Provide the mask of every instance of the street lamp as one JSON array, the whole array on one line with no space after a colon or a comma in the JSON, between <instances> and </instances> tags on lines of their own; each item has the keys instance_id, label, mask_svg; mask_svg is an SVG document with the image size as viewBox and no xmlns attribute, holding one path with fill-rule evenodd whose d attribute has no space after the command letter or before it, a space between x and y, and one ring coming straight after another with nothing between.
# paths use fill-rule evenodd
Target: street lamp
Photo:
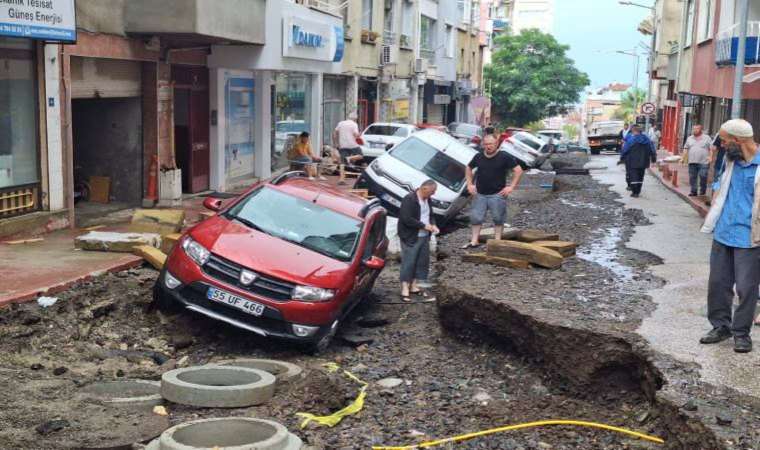
<instances>
[{"instance_id":1,"label":"street lamp","mask_svg":"<svg viewBox=\"0 0 760 450\"><path fill-rule=\"evenodd\" d=\"M648 68L649 78L647 86L647 101L652 102L652 74L654 66L654 60L656 56L656 40L657 18L657 12L655 7L634 2L622 0L618 0L620 5L630 6L634 6L650 10L652 13L652 35L651 44L649 48L649 66ZM650 128L650 117L648 113L646 116L646 131L648 132Z\"/></svg>"},{"instance_id":2,"label":"street lamp","mask_svg":"<svg viewBox=\"0 0 760 450\"><path fill-rule=\"evenodd\" d=\"M630 51L625 51L621 50L615 51L615 53L634 57L635 59L633 82L634 114L637 114L639 106L638 103L638 91L639 85L638 81L640 62L640 55L635 47Z\"/></svg>"}]
</instances>

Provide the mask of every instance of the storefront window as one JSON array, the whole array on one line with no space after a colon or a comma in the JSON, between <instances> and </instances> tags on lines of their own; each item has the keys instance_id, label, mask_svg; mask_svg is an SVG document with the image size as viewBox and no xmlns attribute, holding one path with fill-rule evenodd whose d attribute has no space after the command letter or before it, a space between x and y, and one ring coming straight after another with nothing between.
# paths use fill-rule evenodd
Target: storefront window
<instances>
[{"instance_id":1,"label":"storefront window","mask_svg":"<svg viewBox=\"0 0 760 450\"><path fill-rule=\"evenodd\" d=\"M275 135L271 158L273 171L290 166L287 156L288 143L293 141L297 135L304 131L310 132L312 107L311 102L311 88L312 76L303 74L276 74L275 105L273 116ZM312 142L312 146L316 147L319 143Z\"/></svg>"},{"instance_id":2,"label":"storefront window","mask_svg":"<svg viewBox=\"0 0 760 450\"><path fill-rule=\"evenodd\" d=\"M254 103L254 80L246 77L228 77L225 88L226 120L225 175L228 182L252 177L254 173L254 156L255 152L254 131L253 125L255 112Z\"/></svg>"},{"instance_id":3,"label":"storefront window","mask_svg":"<svg viewBox=\"0 0 760 450\"><path fill-rule=\"evenodd\" d=\"M323 106L323 139L326 144L337 147L337 143L332 143L332 134L338 123L346 118L346 79L342 77L325 77L323 83L323 91L324 95Z\"/></svg>"},{"instance_id":4,"label":"storefront window","mask_svg":"<svg viewBox=\"0 0 760 450\"><path fill-rule=\"evenodd\" d=\"M37 140L36 87L34 48L32 41L19 39L0 38L0 189L9 187L35 183L39 181Z\"/></svg>"}]
</instances>

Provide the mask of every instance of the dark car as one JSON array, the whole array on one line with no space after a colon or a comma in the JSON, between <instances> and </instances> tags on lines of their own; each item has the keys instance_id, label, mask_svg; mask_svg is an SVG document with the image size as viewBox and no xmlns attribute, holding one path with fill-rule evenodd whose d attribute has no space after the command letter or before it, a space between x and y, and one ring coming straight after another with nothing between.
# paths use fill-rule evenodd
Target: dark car
<instances>
[{"instance_id":1,"label":"dark car","mask_svg":"<svg viewBox=\"0 0 760 450\"><path fill-rule=\"evenodd\" d=\"M266 337L282 338L304 344L310 351L320 351L328 346L342 320L370 290L383 267L388 243L385 232L386 213L377 200L369 202L361 198L306 179L302 172L290 172L268 182L256 185L223 207L220 199L206 198L204 206L219 213L192 228L183 236L170 254L154 288L154 299L161 310L179 306Z\"/></svg>"}]
</instances>

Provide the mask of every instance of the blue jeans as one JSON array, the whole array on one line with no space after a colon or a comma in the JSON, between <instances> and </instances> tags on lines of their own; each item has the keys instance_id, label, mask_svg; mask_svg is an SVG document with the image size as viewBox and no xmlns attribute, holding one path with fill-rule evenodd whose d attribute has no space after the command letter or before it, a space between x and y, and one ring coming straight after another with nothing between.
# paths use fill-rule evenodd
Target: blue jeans
<instances>
[{"instance_id":1,"label":"blue jeans","mask_svg":"<svg viewBox=\"0 0 760 450\"><path fill-rule=\"evenodd\" d=\"M705 195L707 188L707 181L709 170L709 164L703 164L689 163L689 181L691 188L691 194L697 195L698 191L698 181L699 183L699 195Z\"/></svg>"},{"instance_id":2,"label":"blue jeans","mask_svg":"<svg viewBox=\"0 0 760 450\"><path fill-rule=\"evenodd\" d=\"M490 211L492 219L495 225L502 225L506 222L507 212L507 205L506 198L498 194L488 195L476 194L473 200L470 213L471 225L483 225L487 212Z\"/></svg>"}]
</instances>

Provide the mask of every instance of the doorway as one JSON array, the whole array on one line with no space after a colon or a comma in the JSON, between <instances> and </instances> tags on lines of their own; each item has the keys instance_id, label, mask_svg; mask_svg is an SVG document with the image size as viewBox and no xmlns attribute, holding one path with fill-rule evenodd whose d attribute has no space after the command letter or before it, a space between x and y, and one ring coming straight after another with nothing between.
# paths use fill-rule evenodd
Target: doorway
<instances>
[{"instance_id":1,"label":"doorway","mask_svg":"<svg viewBox=\"0 0 760 450\"><path fill-rule=\"evenodd\" d=\"M181 169L182 177L182 188L184 193L195 193L209 190L210 170L209 114L208 68L201 67L172 66L172 80L174 84L173 106L174 114L174 148L177 167Z\"/></svg>"}]
</instances>

